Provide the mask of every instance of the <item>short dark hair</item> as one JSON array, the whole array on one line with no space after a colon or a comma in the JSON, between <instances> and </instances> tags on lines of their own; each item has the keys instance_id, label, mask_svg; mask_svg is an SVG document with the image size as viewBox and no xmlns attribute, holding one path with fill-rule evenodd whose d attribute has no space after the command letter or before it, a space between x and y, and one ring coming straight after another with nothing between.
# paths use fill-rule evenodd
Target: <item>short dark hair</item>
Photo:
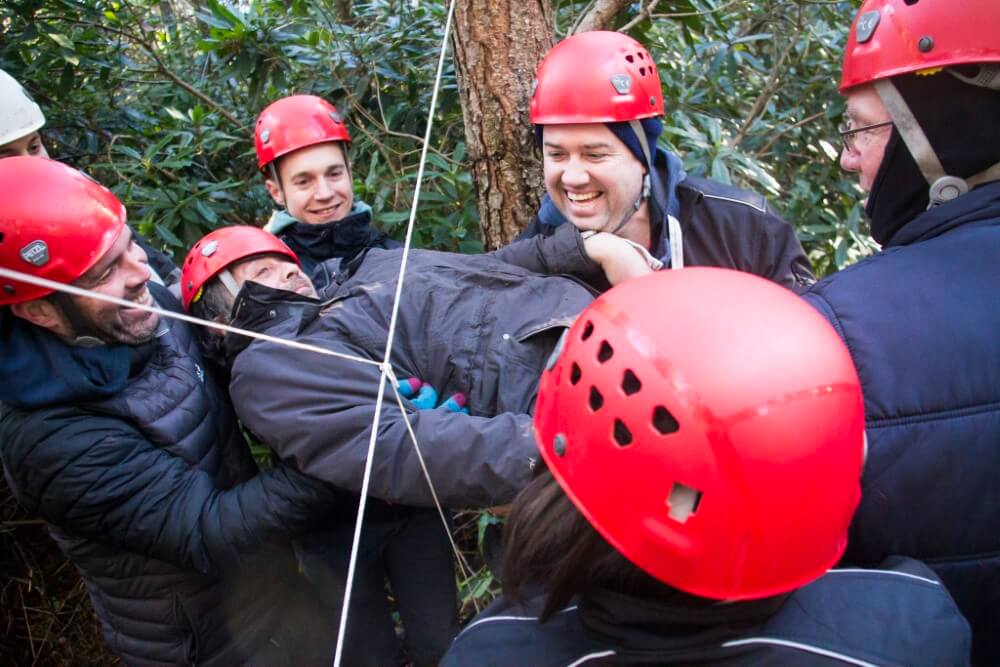
<instances>
[{"instance_id":1,"label":"short dark hair","mask_svg":"<svg viewBox=\"0 0 1000 667\"><path fill-rule=\"evenodd\" d=\"M522 600L528 595L542 590L548 595L539 618L543 621L569 604L573 597L599 589L610 590L635 597L662 600L694 598L657 580L633 564L603 538L577 509L561 488L548 469L540 462L536 478L515 498L504 529L504 553L501 579L505 595L514 600Z\"/></svg>"},{"instance_id":2,"label":"short dark hair","mask_svg":"<svg viewBox=\"0 0 1000 667\"><path fill-rule=\"evenodd\" d=\"M198 299L191 304L191 314L195 317L206 320L228 323L231 317L232 303L232 297L226 287L218 277L214 277L205 283ZM220 331L203 326L198 326L198 339L204 355L211 360L221 366L225 367L225 356L223 344L224 337Z\"/></svg>"}]
</instances>

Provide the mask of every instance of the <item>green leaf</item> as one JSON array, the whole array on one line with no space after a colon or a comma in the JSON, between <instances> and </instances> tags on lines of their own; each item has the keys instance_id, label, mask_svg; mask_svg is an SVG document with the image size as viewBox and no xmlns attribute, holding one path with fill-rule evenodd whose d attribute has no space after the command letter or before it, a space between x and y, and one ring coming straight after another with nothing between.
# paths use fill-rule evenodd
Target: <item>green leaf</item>
<instances>
[{"instance_id":1,"label":"green leaf","mask_svg":"<svg viewBox=\"0 0 1000 667\"><path fill-rule=\"evenodd\" d=\"M64 35L59 33L47 33L47 36L61 47L69 50L73 50L75 46L73 41Z\"/></svg>"}]
</instances>

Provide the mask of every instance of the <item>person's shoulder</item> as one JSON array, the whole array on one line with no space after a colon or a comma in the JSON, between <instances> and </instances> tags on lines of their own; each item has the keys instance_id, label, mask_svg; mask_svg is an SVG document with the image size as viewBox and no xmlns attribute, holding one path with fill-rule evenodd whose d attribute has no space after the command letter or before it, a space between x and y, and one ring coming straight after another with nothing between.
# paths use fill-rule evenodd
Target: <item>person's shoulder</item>
<instances>
[{"instance_id":1,"label":"person's shoulder","mask_svg":"<svg viewBox=\"0 0 1000 667\"><path fill-rule=\"evenodd\" d=\"M486 665L497 667L517 666L530 664L538 667L574 664L582 657L594 652L594 647L587 637L579 620L576 606L572 605L554 614L543 623L538 622L542 599L538 598L522 603L513 603L502 597L496 600L465 627L455 640L442 663L442 667L456 667L469 664Z\"/></svg>"},{"instance_id":2,"label":"person's shoulder","mask_svg":"<svg viewBox=\"0 0 1000 667\"><path fill-rule=\"evenodd\" d=\"M769 213L770 209L766 198L758 192L739 188L706 178L688 176L678 185L678 189L694 195L706 205L715 206L724 208L731 207L741 208L761 214Z\"/></svg>"}]
</instances>

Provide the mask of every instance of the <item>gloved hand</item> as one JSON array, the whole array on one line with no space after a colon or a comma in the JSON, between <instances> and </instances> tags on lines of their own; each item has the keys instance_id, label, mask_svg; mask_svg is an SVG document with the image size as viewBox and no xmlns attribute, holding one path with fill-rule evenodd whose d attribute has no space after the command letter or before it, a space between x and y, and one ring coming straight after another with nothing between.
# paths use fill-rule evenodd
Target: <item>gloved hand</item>
<instances>
[{"instance_id":1,"label":"gloved hand","mask_svg":"<svg viewBox=\"0 0 1000 667\"><path fill-rule=\"evenodd\" d=\"M411 377L404 380L400 380L397 385L397 390L402 397L409 399L419 410L434 409L440 407L452 412L461 412L465 414L469 413L466 403L466 396L462 393L457 393L451 396L439 406L437 407L438 393L432 386L415 377Z\"/></svg>"}]
</instances>

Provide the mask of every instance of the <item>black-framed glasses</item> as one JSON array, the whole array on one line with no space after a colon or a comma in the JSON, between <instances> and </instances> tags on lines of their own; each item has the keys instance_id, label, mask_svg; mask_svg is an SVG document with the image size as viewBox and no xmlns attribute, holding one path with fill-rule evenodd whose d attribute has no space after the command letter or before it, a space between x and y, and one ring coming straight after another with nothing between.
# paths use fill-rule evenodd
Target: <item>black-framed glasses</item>
<instances>
[{"instance_id":1,"label":"black-framed glasses","mask_svg":"<svg viewBox=\"0 0 1000 667\"><path fill-rule=\"evenodd\" d=\"M893 121L891 120L855 128L854 129L849 121L837 127L843 145L847 152L852 153L856 152L855 144L857 135L866 132L893 125Z\"/></svg>"}]
</instances>

